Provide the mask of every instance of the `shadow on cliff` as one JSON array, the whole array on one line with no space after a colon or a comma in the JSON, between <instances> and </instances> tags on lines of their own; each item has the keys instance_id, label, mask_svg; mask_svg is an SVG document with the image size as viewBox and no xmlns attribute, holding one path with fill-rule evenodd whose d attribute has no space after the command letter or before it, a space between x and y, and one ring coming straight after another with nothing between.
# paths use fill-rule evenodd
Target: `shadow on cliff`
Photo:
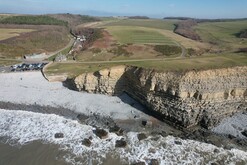
<instances>
[{"instance_id":1,"label":"shadow on cliff","mask_svg":"<svg viewBox=\"0 0 247 165\"><path fill-rule=\"evenodd\" d=\"M77 89L73 79L66 79L66 80L62 82L63 86L71 90L78 91L78 89Z\"/></svg>"},{"instance_id":2,"label":"shadow on cliff","mask_svg":"<svg viewBox=\"0 0 247 165\"><path fill-rule=\"evenodd\" d=\"M146 97L147 97L142 86L138 80L138 75L142 72L141 68L135 67L131 67L131 69L127 69L124 73L118 80L115 86L114 91L114 95L120 98L124 103L128 104L138 110L161 121L164 122L164 117L157 112L146 106L145 103ZM150 88L149 85L145 88Z\"/></svg>"},{"instance_id":3,"label":"shadow on cliff","mask_svg":"<svg viewBox=\"0 0 247 165\"><path fill-rule=\"evenodd\" d=\"M142 112L159 120L160 121L164 122L164 119L159 113L152 110L147 107L140 102L135 99L128 94L127 92L123 92L123 93L117 96L118 97L122 100L121 101L125 103ZM135 116L134 117L135 119Z\"/></svg>"}]
</instances>

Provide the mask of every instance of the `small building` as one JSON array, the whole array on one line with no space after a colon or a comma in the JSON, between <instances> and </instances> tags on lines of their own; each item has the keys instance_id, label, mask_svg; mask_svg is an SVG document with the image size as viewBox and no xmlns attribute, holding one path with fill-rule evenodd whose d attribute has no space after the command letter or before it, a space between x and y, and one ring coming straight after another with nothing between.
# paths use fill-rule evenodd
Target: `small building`
<instances>
[{"instance_id":1,"label":"small building","mask_svg":"<svg viewBox=\"0 0 247 165\"><path fill-rule=\"evenodd\" d=\"M67 59L66 55L60 54L58 55L57 56L54 61L57 62L67 61Z\"/></svg>"}]
</instances>

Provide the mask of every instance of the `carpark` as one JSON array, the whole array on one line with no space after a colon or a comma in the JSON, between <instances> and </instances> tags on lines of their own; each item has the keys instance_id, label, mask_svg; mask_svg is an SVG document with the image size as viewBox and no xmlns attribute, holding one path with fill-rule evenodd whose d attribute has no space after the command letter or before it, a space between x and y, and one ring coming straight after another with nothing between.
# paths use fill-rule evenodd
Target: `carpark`
<instances>
[{"instance_id":1,"label":"carpark","mask_svg":"<svg viewBox=\"0 0 247 165\"><path fill-rule=\"evenodd\" d=\"M13 65L9 68L11 68L11 72L15 72L30 71L38 71L42 69L47 63L23 63L21 64Z\"/></svg>"}]
</instances>

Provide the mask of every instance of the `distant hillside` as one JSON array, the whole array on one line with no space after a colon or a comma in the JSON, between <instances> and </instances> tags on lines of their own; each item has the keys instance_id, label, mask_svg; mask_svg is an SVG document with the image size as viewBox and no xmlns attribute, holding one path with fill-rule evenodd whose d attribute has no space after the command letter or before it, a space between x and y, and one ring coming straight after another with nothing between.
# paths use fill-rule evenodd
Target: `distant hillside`
<instances>
[{"instance_id":1,"label":"distant hillside","mask_svg":"<svg viewBox=\"0 0 247 165\"><path fill-rule=\"evenodd\" d=\"M20 25L24 24L31 25L54 25L67 26L68 24L67 22L60 20L44 15L36 15L38 16L30 15L26 15L24 16L13 16L7 17L1 20L0 21L1 24L16 24Z\"/></svg>"},{"instance_id":2,"label":"distant hillside","mask_svg":"<svg viewBox=\"0 0 247 165\"><path fill-rule=\"evenodd\" d=\"M75 15L67 13L68 14L49 14L48 16L52 17L53 18L67 22L70 27L74 27L81 24L89 22L96 22L101 20L99 18L83 15Z\"/></svg>"},{"instance_id":3,"label":"distant hillside","mask_svg":"<svg viewBox=\"0 0 247 165\"><path fill-rule=\"evenodd\" d=\"M176 33L187 38L189 38L193 40L201 40L200 36L197 34L193 28L193 26L196 26L197 24L198 23L194 20L185 20L180 22L174 25L176 26L176 27L174 31Z\"/></svg>"},{"instance_id":4,"label":"distant hillside","mask_svg":"<svg viewBox=\"0 0 247 165\"><path fill-rule=\"evenodd\" d=\"M131 16L127 18L131 19L151 19L149 17L145 16Z\"/></svg>"},{"instance_id":5,"label":"distant hillside","mask_svg":"<svg viewBox=\"0 0 247 165\"><path fill-rule=\"evenodd\" d=\"M164 17L164 19L170 19L175 20L173 19L180 20L194 20L198 23L209 22L223 22L234 21L238 21L247 20L247 18L243 18L229 19L201 19L186 17Z\"/></svg>"},{"instance_id":6,"label":"distant hillside","mask_svg":"<svg viewBox=\"0 0 247 165\"><path fill-rule=\"evenodd\" d=\"M165 17L162 19L166 19L175 20L173 19L180 20L185 20L192 19L194 18L184 17Z\"/></svg>"}]
</instances>

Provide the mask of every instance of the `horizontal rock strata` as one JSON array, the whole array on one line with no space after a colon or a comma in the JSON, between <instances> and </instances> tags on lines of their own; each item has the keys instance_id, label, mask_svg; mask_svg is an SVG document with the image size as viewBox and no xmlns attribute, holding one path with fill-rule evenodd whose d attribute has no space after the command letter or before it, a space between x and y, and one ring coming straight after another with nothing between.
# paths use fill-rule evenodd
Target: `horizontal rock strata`
<instances>
[{"instance_id":1,"label":"horizontal rock strata","mask_svg":"<svg viewBox=\"0 0 247 165\"><path fill-rule=\"evenodd\" d=\"M154 112L166 120L184 127L194 126L199 124L208 128L218 123L222 119L240 111L245 111L247 106L247 67L238 67L223 69L219 69L200 71L174 72L158 72L153 70L126 66L119 66L108 69L101 70L94 73L86 73L79 76L74 79L73 82L77 90L82 91L86 91L90 93L98 93L112 95L117 95L125 92L146 106L149 110Z\"/></svg>"}]
</instances>

